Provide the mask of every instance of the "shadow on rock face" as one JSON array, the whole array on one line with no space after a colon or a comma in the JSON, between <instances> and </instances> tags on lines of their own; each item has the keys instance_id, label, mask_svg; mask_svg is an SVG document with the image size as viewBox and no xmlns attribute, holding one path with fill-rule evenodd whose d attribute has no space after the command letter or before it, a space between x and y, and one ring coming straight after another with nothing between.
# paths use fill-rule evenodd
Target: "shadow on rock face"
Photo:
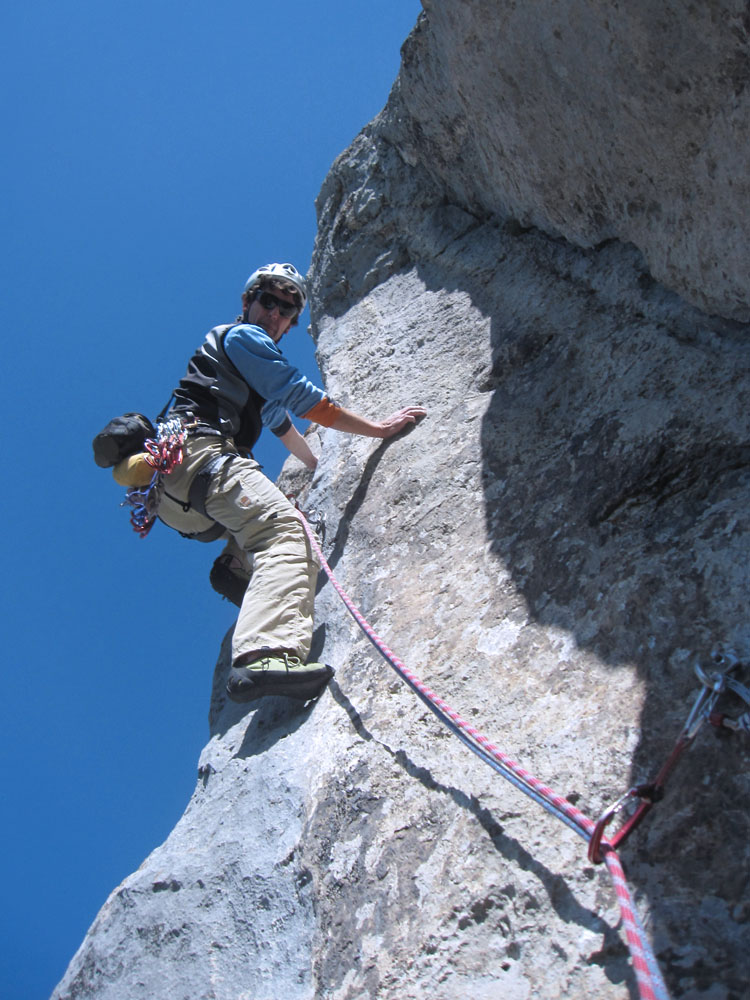
<instances>
[{"instance_id":1,"label":"shadow on rock face","mask_svg":"<svg viewBox=\"0 0 750 1000\"><path fill-rule=\"evenodd\" d=\"M492 358L469 390L490 394L481 432L485 527L489 544L524 599L529 620L547 628L563 630L616 675L619 667L634 669L644 686L643 711L632 773L633 784L653 776L669 754L700 688L692 667L718 643L733 646L742 657L750 654L746 568L750 559L750 362L746 348L747 328L699 313L647 278L637 251L615 244L584 252L530 232L514 238L500 228L482 238L485 255L494 243L493 269L478 281L472 275L471 248L458 241L449 260L419 264L418 272L428 289L453 288L470 293L473 306L490 319ZM743 735L719 740L708 725L667 787L667 797L622 850L632 875L647 893L655 862L663 867L651 902L653 914L696 937L702 924L681 912L670 882L714 899L722 911L736 911L746 891L748 817L737 808L749 751ZM737 939L729 945L717 924L707 932L714 955L707 963L728 989L748 973L747 929L736 925ZM567 698L592 698L585 674L565 680ZM721 961L734 948L729 981ZM610 733L603 725L597 739L605 745Z\"/></svg>"},{"instance_id":2,"label":"shadow on rock face","mask_svg":"<svg viewBox=\"0 0 750 1000\"><path fill-rule=\"evenodd\" d=\"M368 350L367 318L385 316L382 338L400 394L408 384L432 393L422 452L408 451L414 470L373 454L340 522L335 553L342 553L353 519L361 518L360 558L368 564L356 577L365 606L393 607L420 650L429 650L431 674L439 680L445 644L424 630L451 629L447 656L461 654L461 698L507 698L510 690L523 717L532 719L527 746L553 742L538 715L540 703L567 728L560 738L571 770L565 777L588 803L600 795L602 808L659 771L686 720L699 688L692 666L720 643L750 656L746 569L750 554L750 363L745 326L699 312L653 280L637 249L612 241L587 251L518 225L486 223L436 199L419 183L420 209L401 208L414 225L397 227L399 251L378 257L380 271L365 273L367 226L356 237L364 247L353 260L351 286L368 295L360 312L336 280L325 306L326 315L343 318L325 348L360 359L347 373L363 395L377 390L385 358L377 356L378 375L362 376L360 354ZM741 904L747 890L748 817L742 809L748 748L744 735L718 741L707 726L668 783L666 796L622 849L630 877L647 897L657 945L668 959L667 977L678 993L710 974L731 989L747 977L750 949ZM393 571L399 551L409 579L423 585L393 593L393 579L379 588L380 561L361 540L371 538ZM386 484L393 517L383 516L372 494ZM633 762L621 788L613 783L614 759ZM707 899L724 916L710 921L699 909ZM668 951L685 939L693 943L689 958ZM451 611L465 602L460 625L453 626ZM481 412L479 439L470 421ZM513 678L504 675L504 658L512 662ZM555 787L555 771L539 775ZM486 589L480 594L470 582L474 576ZM481 633L498 635L482 646Z\"/></svg>"}]
</instances>

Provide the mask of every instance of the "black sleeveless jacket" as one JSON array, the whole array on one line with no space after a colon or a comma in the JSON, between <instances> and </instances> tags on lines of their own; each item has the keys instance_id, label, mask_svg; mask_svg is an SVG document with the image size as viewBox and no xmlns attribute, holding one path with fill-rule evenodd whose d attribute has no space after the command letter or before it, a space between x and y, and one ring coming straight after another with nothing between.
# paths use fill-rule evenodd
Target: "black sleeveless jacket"
<instances>
[{"instance_id":1,"label":"black sleeveless jacket","mask_svg":"<svg viewBox=\"0 0 750 1000\"><path fill-rule=\"evenodd\" d=\"M224 337L236 324L216 326L208 333L204 342L189 361L187 371L174 391L174 413L190 413L200 423L208 426L233 439L239 449L249 452L257 441L262 429L261 410L266 400L248 384L225 353L223 345ZM274 429L275 434L284 434L289 425Z\"/></svg>"}]
</instances>

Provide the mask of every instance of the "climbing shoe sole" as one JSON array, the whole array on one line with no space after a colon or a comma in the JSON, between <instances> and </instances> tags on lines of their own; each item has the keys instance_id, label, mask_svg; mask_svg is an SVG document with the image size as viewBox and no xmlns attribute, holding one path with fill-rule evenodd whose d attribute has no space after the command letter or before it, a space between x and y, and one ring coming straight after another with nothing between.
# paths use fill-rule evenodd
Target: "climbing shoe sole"
<instances>
[{"instance_id":1,"label":"climbing shoe sole","mask_svg":"<svg viewBox=\"0 0 750 1000\"><path fill-rule=\"evenodd\" d=\"M320 694L334 674L334 669L325 664L321 668L296 674L292 671L284 671L268 670L264 672L232 667L226 688L229 698L238 703L248 703L263 697L280 695L304 701L311 700Z\"/></svg>"}]
</instances>

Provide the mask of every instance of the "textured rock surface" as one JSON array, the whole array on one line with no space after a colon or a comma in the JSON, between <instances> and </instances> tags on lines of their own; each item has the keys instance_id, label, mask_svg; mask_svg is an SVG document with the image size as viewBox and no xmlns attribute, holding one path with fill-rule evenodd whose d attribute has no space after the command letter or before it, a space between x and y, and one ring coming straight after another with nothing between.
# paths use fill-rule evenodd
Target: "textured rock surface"
<instances>
[{"instance_id":1,"label":"textured rock surface","mask_svg":"<svg viewBox=\"0 0 750 1000\"><path fill-rule=\"evenodd\" d=\"M481 215L506 215L588 247L611 238L633 242L645 256L652 274L705 309L742 320L750 319L750 271L746 240L750 215L750 13L744 0L698 3L687 0L632 0L618 5L605 0L541 0L532 4L506 0L424 1L428 14L406 46L399 90L405 113L393 117L393 132L410 163L422 163L456 201Z\"/></svg>"},{"instance_id":2,"label":"textured rock surface","mask_svg":"<svg viewBox=\"0 0 750 1000\"><path fill-rule=\"evenodd\" d=\"M689 252L681 250L672 290L655 280L642 253L619 238L592 247L604 230L635 242L613 213L600 231L549 218L554 198L539 197L532 221L558 236L508 223L513 184L503 185L488 145L457 163L447 155L455 130L444 124L453 93L462 94L480 120L465 59L440 72L450 28L460 49L498 32L512 51L521 5L433 2L406 51L406 67L387 109L338 160L321 191L314 277L315 329L324 376L334 399L377 415L416 401L430 410L423 425L387 444L322 432L322 460L313 482L290 461L284 482L326 517L326 555L340 581L397 654L470 722L591 817L661 765L695 698L694 658L721 640L750 656L747 604L750 391L747 328L696 309L716 288L688 275ZM54 996L60 1000L162 996L172 998L476 998L635 997L635 986L608 876L586 861L584 843L468 754L381 661L328 585L317 596L317 647L338 672L320 702L306 709L275 698L246 713L224 701L225 648L216 669L209 744L202 755L196 791L175 831L108 900ZM639 908L673 996L725 1000L746 997L750 971L748 741L705 731L672 777L667 796L621 851ZM732 7L710 4L719 35L708 40L702 7L689 16L699 51L718 47ZM733 235L706 200L700 209L717 231L706 274L723 268ZM680 196L664 179L683 170L663 143L662 171L649 180L664 203ZM620 10L611 48L643 45ZM501 107L508 82L502 74L486 84L486 103ZM650 222L654 244L680 243L661 218ZM468 183L494 191L498 206L482 202ZM541 151L527 152L526 173L534 176ZM591 155L591 137L580 135L580 158ZM671 98L656 75L653 100ZM571 5L581 18L600 5ZM581 203L590 199L581 166Z\"/></svg>"}]
</instances>

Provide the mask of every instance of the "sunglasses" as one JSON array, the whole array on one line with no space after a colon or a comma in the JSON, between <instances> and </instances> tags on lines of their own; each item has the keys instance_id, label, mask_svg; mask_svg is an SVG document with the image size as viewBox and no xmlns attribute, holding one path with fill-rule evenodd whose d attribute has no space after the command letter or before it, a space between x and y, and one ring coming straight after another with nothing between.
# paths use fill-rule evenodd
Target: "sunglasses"
<instances>
[{"instance_id":1,"label":"sunglasses","mask_svg":"<svg viewBox=\"0 0 750 1000\"><path fill-rule=\"evenodd\" d=\"M280 316L287 318L294 316L298 313L299 309L295 303L286 301L279 298L267 291L261 291L257 294L256 299L265 310L271 312L274 308L278 309Z\"/></svg>"}]
</instances>

